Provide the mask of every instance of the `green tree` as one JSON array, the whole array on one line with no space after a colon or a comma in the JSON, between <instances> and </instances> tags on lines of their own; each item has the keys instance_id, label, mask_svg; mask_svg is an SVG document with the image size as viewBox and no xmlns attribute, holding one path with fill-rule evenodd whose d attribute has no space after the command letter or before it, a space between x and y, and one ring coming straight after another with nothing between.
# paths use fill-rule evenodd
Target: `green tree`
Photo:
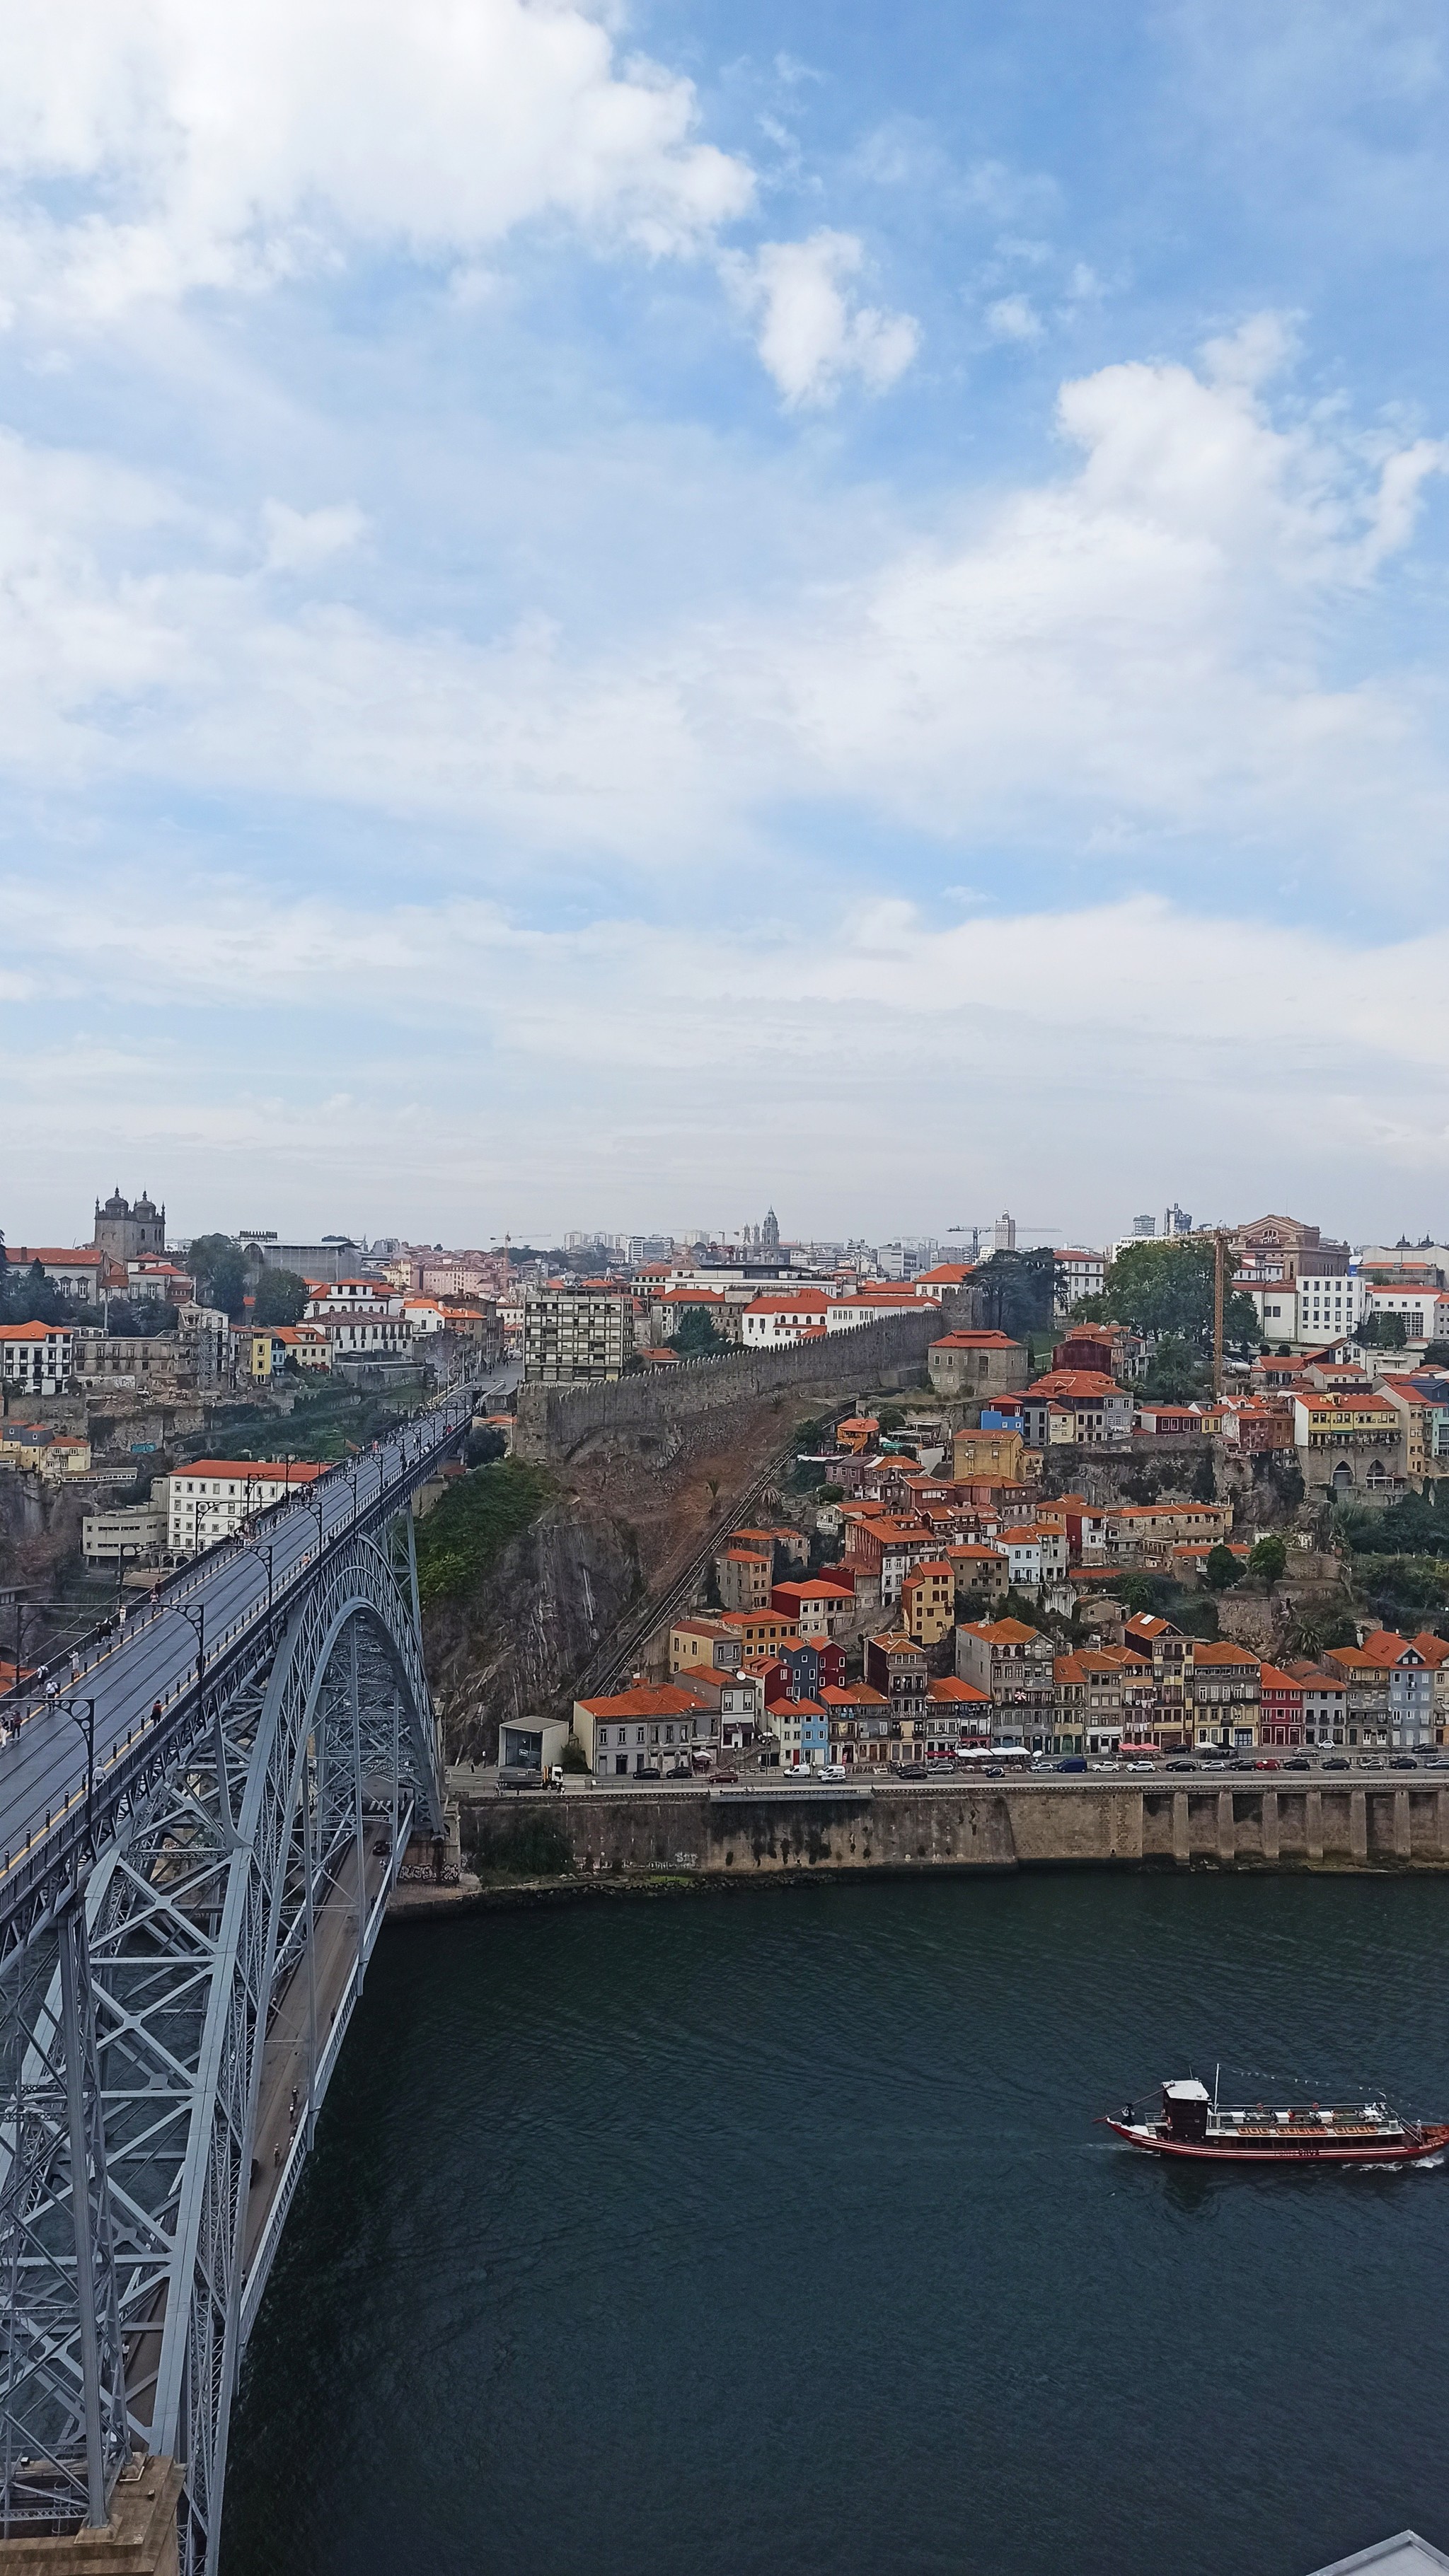
<instances>
[{"instance_id":1,"label":"green tree","mask_svg":"<svg viewBox=\"0 0 1449 2576\"><path fill-rule=\"evenodd\" d=\"M685 1309L673 1337L672 1347L683 1358L724 1355L731 1347L728 1337L720 1331L713 1318L705 1307L692 1306Z\"/></svg>"},{"instance_id":2,"label":"green tree","mask_svg":"<svg viewBox=\"0 0 1449 2576\"><path fill-rule=\"evenodd\" d=\"M971 1286L982 1293L984 1322L987 1329L1000 1330L1017 1339L1026 1339L1032 1332L1049 1333L1053 1325L1055 1289L1054 1253L1050 1247L1038 1247L1027 1250L994 1252L972 1272Z\"/></svg>"},{"instance_id":3,"label":"green tree","mask_svg":"<svg viewBox=\"0 0 1449 2576\"><path fill-rule=\"evenodd\" d=\"M201 1300L234 1316L241 1312L246 1286L246 1267L239 1243L225 1235L214 1233L194 1238L186 1258Z\"/></svg>"},{"instance_id":4,"label":"green tree","mask_svg":"<svg viewBox=\"0 0 1449 2576\"><path fill-rule=\"evenodd\" d=\"M1107 1271L1102 1300L1112 1318L1157 1341L1171 1336L1203 1354L1212 1348L1214 1305L1214 1243L1209 1237L1190 1237L1178 1242L1140 1241L1127 1245ZM1259 1327L1251 1300L1229 1288L1224 1303L1224 1338L1234 1345L1256 1338ZM1225 1259L1230 1279L1235 1257L1225 1249Z\"/></svg>"},{"instance_id":5,"label":"green tree","mask_svg":"<svg viewBox=\"0 0 1449 2576\"><path fill-rule=\"evenodd\" d=\"M1141 1392L1145 1398L1170 1403L1186 1402L1206 1392L1206 1375L1201 1356L1180 1333L1164 1336L1157 1344Z\"/></svg>"},{"instance_id":6,"label":"green tree","mask_svg":"<svg viewBox=\"0 0 1449 2576\"><path fill-rule=\"evenodd\" d=\"M158 1329L152 1320L157 1310L148 1300L133 1302L126 1299L112 1298L106 1310L106 1326L109 1333L119 1338L144 1337Z\"/></svg>"},{"instance_id":7,"label":"green tree","mask_svg":"<svg viewBox=\"0 0 1449 2576\"><path fill-rule=\"evenodd\" d=\"M491 1426L471 1432L465 1447L465 1462L470 1468L484 1465L506 1457L507 1443L503 1433Z\"/></svg>"},{"instance_id":8,"label":"green tree","mask_svg":"<svg viewBox=\"0 0 1449 2576\"><path fill-rule=\"evenodd\" d=\"M1243 1571L1241 1563L1226 1544L1219 1540L1210 1550L1204 1565L1204 1579L1213 1592L1220 1592L1239 1581Z\"/></svg>"},{"instance_id":9,"label":"green tree","mask_svg":"<svg viewBox=\"0 0 1449 2576\"><path fill-rule=\"evenodd\" d=\"M1351 1614L1344 1612L1331 1616L1321 1630L1318 1652L1327 1652L1340 1647L1357 1645L1358 1639L1358 1626Z\"/></svg>"},{"instance_id":10,"label":"green tree","mask_svg":"<svg viewBox=\"0 0 1449 2576\"><path fill-rule=\"evenodd\" d=\"M1404 1315L1375 1309L1362 1317L1355 1329L1354 1337L1362 1347L1385 1349L1403 1349L1408 1341L1407 1323Z\"/></svg>"},{"instance_id":11,"label":"green tree","mask_svg":"<svg viewBox=\"0 0 1449 2576\"><path fill-rule=\"evenodd\" d=\"M7 1302L7 1318L13 1322L55 1324L71 1321L72 1309L70 1302L56 1285L48 1278L40 1261L36 1258L17 1280L11 1280Z\"/></svg>"},{"instance_id":12,"label":"green tree","mask_svg":"<svg viewBox=\"0 0 1449 2576\"><path fill-rule=\"evenodd\" d=\"M1037 1605L1029 1601L1013 1587L1009 1587L1001 1599L996 1615L1000 1619L1011 1619L1045 1633L1050 1633L1050 1622Z\"/></svg>"},{"instance_id":13,"label":"green tree","mask_svg":"<svg viewBox=\"0 0 1449 2576\"><path fill-rule=\"evenodd\" d=\"M1356 1554L1415 1555L1449 1559L1449 1480L1436 1480L1425 1494L1411 1493L1381 1513L1367 1508L1343 1507L1339 1514L1340 1532Z\"/></svg>"},{"instance_id":14,"label":"green tree","mask_svg":"<svg viewBox=\"0 0 1449 2576\"><path fill-rule=\"evenodd\" d=\"M1287 1553L1285 1543L1280 1536L1270 1533L1259 1539L1251 1550L1248 1559L1248 1573L1255 1579L1264 1582L1270 1590L1282 1577L1286 1569Z\"/></svg>"},{"instance_id":15,"label":"green tree","mask_svg":"<svg viewBox=\"0 0 1449 2576\"><path fill-rule=\"evenodd\" d=\"M1173 1616L1174 1588L1166 1577L1143 1572L1128 1572L1114 1581L1112 1587L1113 1596L1133 1615Z\"/></svg>"},{"instance_id":16,"label":"green tree","mask_svg":"<svg viewBox=\"0 0 1449 2576\"><path fill-rule=\"evenodd\" d=\"M257 1281L252 1320L259 1326L279 1327L296 1325L302 1318L309 1296L307 1283L300 1275L283 1268L263 1268Z\"/></svg>"}]
</instances>

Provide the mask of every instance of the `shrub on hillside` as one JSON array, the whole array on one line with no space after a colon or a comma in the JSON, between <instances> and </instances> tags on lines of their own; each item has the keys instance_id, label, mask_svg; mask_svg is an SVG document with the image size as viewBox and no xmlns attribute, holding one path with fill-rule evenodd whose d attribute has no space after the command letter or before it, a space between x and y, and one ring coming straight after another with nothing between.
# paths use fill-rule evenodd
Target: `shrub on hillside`
<instances>
[{"instance_id":1,"label":"shrub on hillside","mask_svg":"<svg viewBox=\"0 0 1449 2576\"><path fill-rule=\"evenodd\" d=\"M441 1600L462 1598L472 1591L509 1542L530 1526L552 1495L552 1482L540 1469L512 1459L484 1465L452 1484L434 1508L417 1526L416 1541L420 1598L425 1607Z\"/></svg>"}]
</instances>

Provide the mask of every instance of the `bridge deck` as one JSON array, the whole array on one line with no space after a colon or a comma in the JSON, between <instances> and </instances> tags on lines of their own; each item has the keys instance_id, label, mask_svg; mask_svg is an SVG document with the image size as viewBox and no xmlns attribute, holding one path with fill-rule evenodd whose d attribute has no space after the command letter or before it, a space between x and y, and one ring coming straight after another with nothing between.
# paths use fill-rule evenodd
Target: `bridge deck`
<instances>
[{"instance_id":1,"label":"bridge deck","mask_svg":"<svg viewBox=\"0 0 1449 2576\"><path fill-rule=\"evenodd\" d=\"M454 1440L472 1405L467 1393L310 1484L306 1501L273 1506L250 1525L247 1540L223 1540L165 1583L159 1601L143 1605L62 1690L74 1707L94 1700L94 1783L97 1790L147 1730L160 1726L195 1695L201 1644L207 1670L240 1639L263 1633L270 1619L305 1587L320 1555L359 1528L380 1521L419 1482L433 1459ZM0 1913L5 1912L11 1883L34 1858L34 1846L85 1805L89 1754L85 1728L65 1707L34 1700L14 1694L0 1705L0 1718L13 1732L0 1750Z\"/></svg>"}]
</instances>

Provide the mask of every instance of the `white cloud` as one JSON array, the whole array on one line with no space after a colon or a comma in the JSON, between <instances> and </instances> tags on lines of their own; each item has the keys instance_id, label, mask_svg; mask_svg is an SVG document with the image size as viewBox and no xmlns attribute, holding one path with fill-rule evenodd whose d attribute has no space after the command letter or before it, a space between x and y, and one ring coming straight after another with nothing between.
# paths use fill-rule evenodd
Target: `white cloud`
<instances>
[{"instance_id":1,"label":"white cloud","mask_svg":"<svg viewBox=\"0 0 1449 2576\"><path fill-rule=\"evenodd\" d=\"M1284 314L1266 310L1247 317L1235 332L1208 339L1202 350L1205 374L1214 384L1256 389L1280 372L1296 352L1298 341L1294 318Z\"/></svg>"},{"instance_id":2,"label":"white cloud","mask_svg":"<svg viewBox=\"0 0 1449 2576\"><path fill-rule=\"evenodd\" d=\"M653 253L690 249L749 206L754 182L745 163L697 140L693 84L641 59L620 68L604 25L562 0L250 0L246 9L192 5L192 0L0 1L0 168L11 193L0 249L0 293L100 319L138 298L177 295L194 286L239 287L335 260L340 243L387 244L433 260L472 254L533 217L559 215L599 238L627 237Z\"/></svg>"},{"instance_id":3,"label":"white cloud","mask_svg":"<svg viewBox=\"0 0 1449 2576\"><path fill-rule=\"evenodd\" d=\"M354 504L328 505L305 513L269 497L263 504L261 516L265 540L265 566L270 572L299 573L312 570L336 554L353 548L366 530L365 514Z\"/></svg>"},{"instance_id":4,"label":"white cloud","mask_svg":"<svg viewBox=\"0 0 1449 2576\"><path fill-rule=\"evenodd\" d=\"M281 1221L302 1220L320 1185L343 1195L340 1222L421 1222L439 1205L470 1208L464 1238L562 1224L577 1193L668 1225L708 1172L720 1222L755 1214L761 1131L740 1109L788 1096L814 1139L807 1166L791 1167L795 1221L807 1226L940 1224L970 1211L944 1203L934 1103L1012 1077L1012 1120L972 1165L980 1206L1019 1182L1022 1134L1030 1134L1033 1175L1068 1228L1094 1239L1131 1210L1103 1205L1102 1123L1130 1120L1134 1161L1210 1213L1293 1197L1359 1232L1434 1203L1449 1129L1449 1032L1433 1013L1404 1011L1404 992L1437 990L1449 968L1449 933L1375 943L1140 900L939 923L895 898L707 931L626 920L534 931L479 901L401 902L369 914L358 902L157 883L153 872L71 906L21 880L6 891L7 914L35 954L35 1002L65 1028L65 1048L49 1055L30 1028L0 1072L16 1113L10 1173L64 1232L62 1190L89 1192L98 1153L165 1154L178 1225L237 1221L214 1193L262 1188ZM348 1086L322 1107L312 1034L322 1014ZM94 1023L109 1001L131 1035L108 1045ZM869 1042L821 1049L821 1026L867 1033ZM138 976L154 1003L143 1034L132 1016ZM201 1011L209 1036L199 1057L183 1015ZM494 1112L481 1129L473 1104L482 1081ZM439 1017L439 995L469 998Z\"/></svg>"},{"instance_id":5,"label":"white cloud","mask_svg":"<svg viewBox=\"0 0 1449 2576\"><path fill-rule=\"evenodd\" d=\"M997 339L1020 344L1033 344L1040 341L1044 335L1042 321L1029 299L1024 294L1014 294L998 300L987 308L986 321L991 335Z\"/></svg>"},{"instance_id":6,"label":"white cloud","mask_svg":"<svg viewBox=\"0 0 1449 2576\"><path fill-rule=\"evenodd\" d=\"M847 377L856 376L873 392L888 389L910 364L919 347L920 331L913 317L860 305L854 299L854 282L864 266L863 246L855 236L822 228L802 243L767 243L751 259L736 253L723 262L725 276L742 307L759 318L759 356L790 408L834 403Z\"/></svg>"},{"instance_id":7,"label":"white cloud","mask_svg":"<svg viewBox=\"0 0 1449 2576\"><path fill-rule=\"evenodd\" d=\"M943 515L951 532L925 540L879 519L872 560L852 495L814 529L814 560L770 597L682 604L596 650L560 622L528 617L482 640L419 616L393 582L385 526L371 524L343 603L329 593L330 559L362 532L355 505L269 506L262 535L185 510L166 491L104 465L0 440L0 763L28 782L150 778L183 790L258 792L482 828L485 870L552 856L574 869L598 859L679 874L681 848L701 885L722 860L779 864L769 813L850 799L859 813L995 857L1022 845L1149 854L1155 880L1209 843L1309 860L1320 895L1371 866L1407 877L1437 868L1449 811L1439 682L1383 670L1351 683L1319 671L1328 645L1341 662L1354 601L1393 549L1408 543L1422 482L1447 462L1439 442L1413 441L1370 468L1351 439L1318 425L1280 427L1249 385L1206 381L1181 364L1110 366L1061 388L1062 471ZM280 589L263 580L267 558L294 576Z\"/></svg>"}]
</instances>

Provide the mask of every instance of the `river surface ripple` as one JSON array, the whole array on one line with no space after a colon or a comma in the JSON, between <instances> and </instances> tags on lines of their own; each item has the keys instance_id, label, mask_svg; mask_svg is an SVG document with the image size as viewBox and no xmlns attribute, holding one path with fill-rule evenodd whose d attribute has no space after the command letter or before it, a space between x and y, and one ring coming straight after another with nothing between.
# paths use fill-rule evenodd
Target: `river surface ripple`
<instances>
[{"instance_id":1,"label":"river surface ripple","mask_svg":"<svg viewBox=\"0 0 1449 2576\"><path fill-rule=\"evenodd\" d=\"M1449 1899L1433 1880L1056 1876L763 1890L486 1917L388 1934L372 1966L252 2343L233 2431L222 2576L673 2576L936 2576L1296 2576L1410 2523L1449 2547L1449 2172L1230 2174L1170 2171L1110 2143L1091 2117L1167 2075L1224 2061L1303 2078L1325 2098L1379 2085L1402 2107L1449 2113L1449 2044L1441 1968Z\"/></svg>"}]
</instances>

